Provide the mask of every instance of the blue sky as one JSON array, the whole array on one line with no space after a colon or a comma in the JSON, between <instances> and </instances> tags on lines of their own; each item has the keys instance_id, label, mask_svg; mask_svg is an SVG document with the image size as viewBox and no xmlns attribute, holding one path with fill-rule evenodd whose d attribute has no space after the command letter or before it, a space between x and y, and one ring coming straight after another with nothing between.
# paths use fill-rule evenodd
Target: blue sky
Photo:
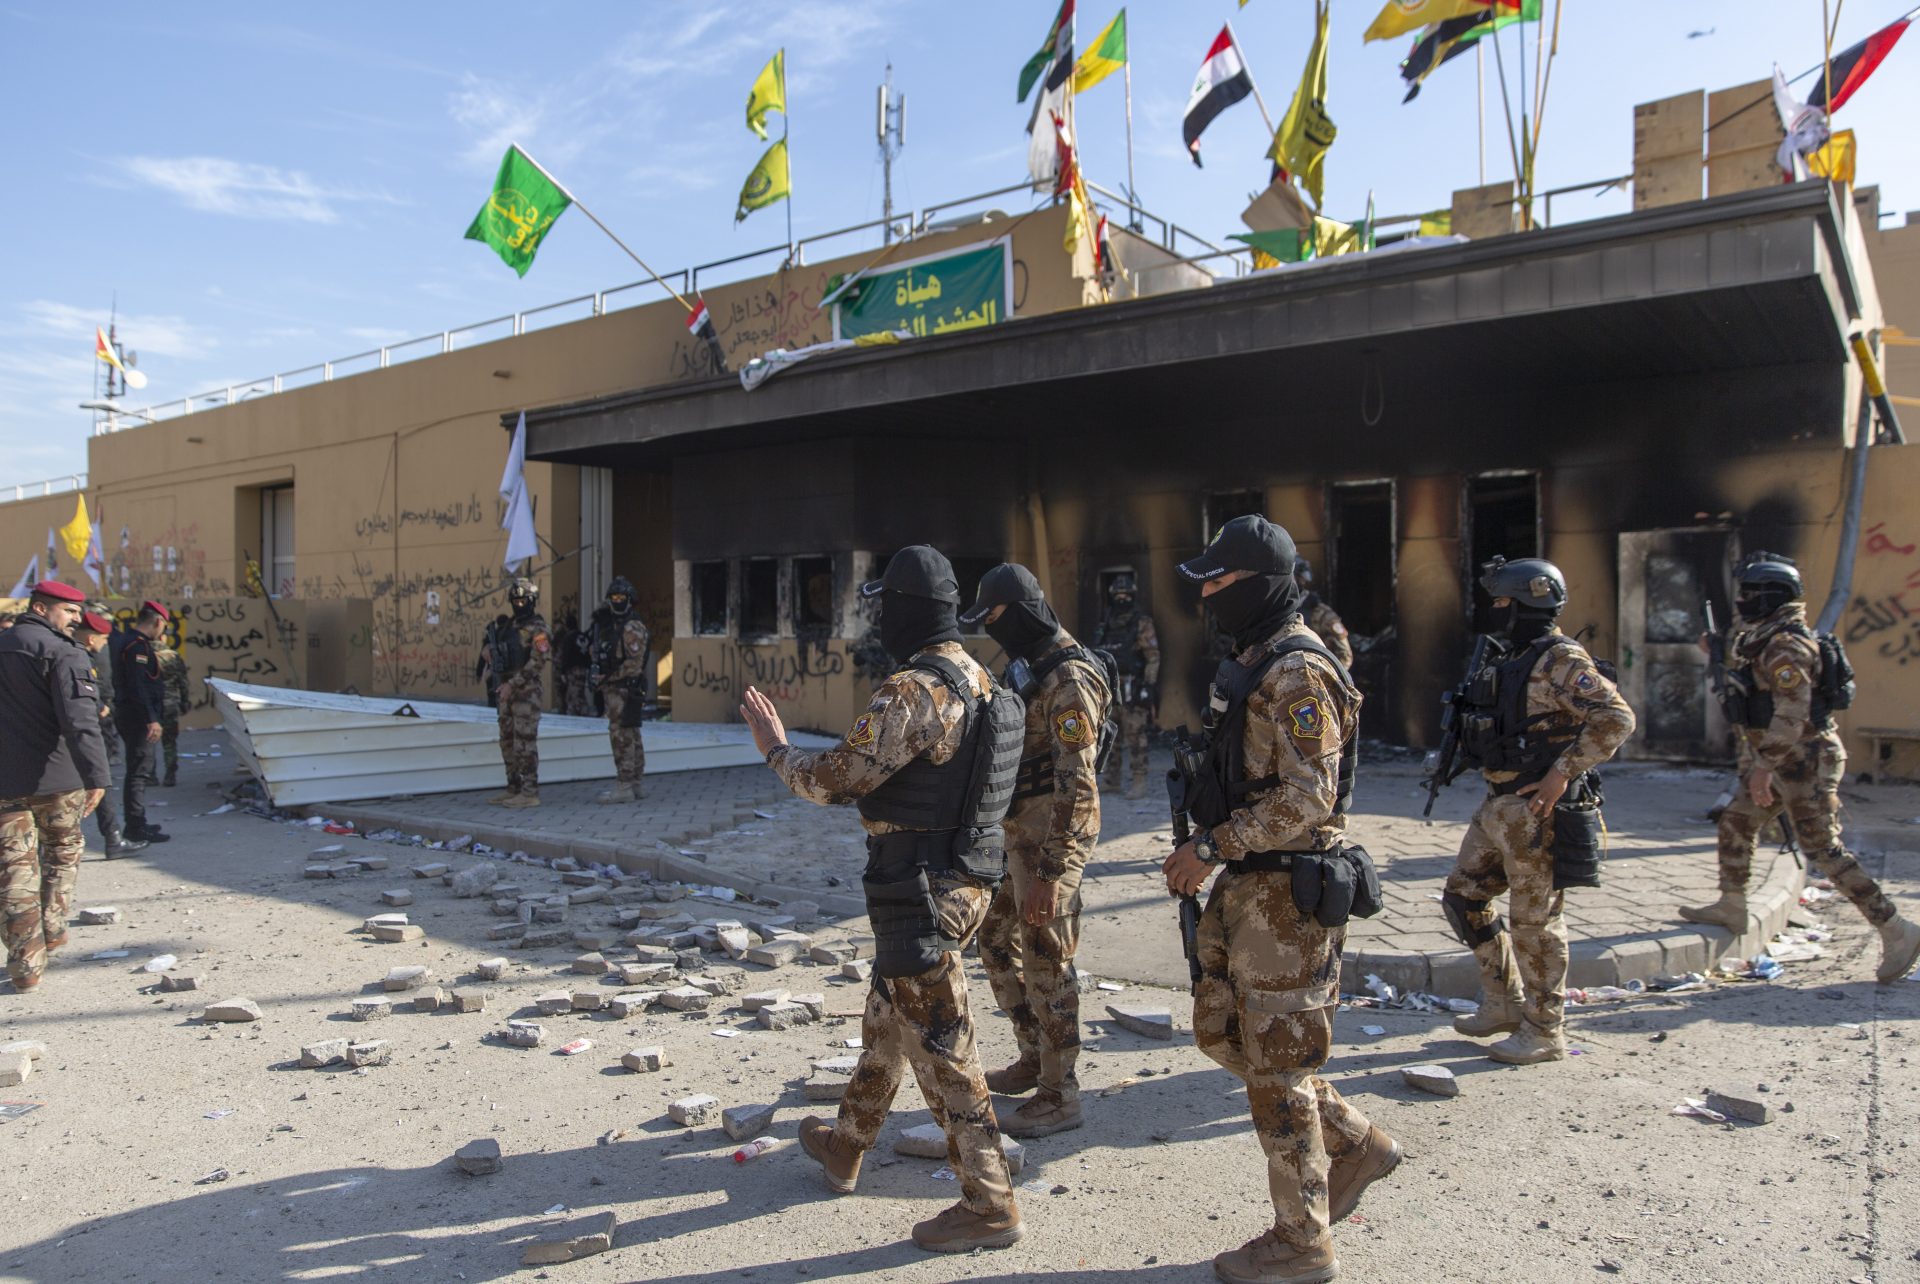
<instances>
[{"instance_id":1,"label":"blue sky","mask_svg":"<svg viewBox=\"0 0 1920 1284\"><path fill-rule=\"evenodd\" d=\"M879 217L882 186L873 135L874 89L888 60L909 102L907 147L895 170L896 206L909 209L1017 182L1024 176L1026 110L1013 99L1018 69L1040 42L1057 0L977 0L967 5L833 0L538 4L137 5L0 6L0 78L18 211L0 292L0 484L84 469L94 371L91 336L117 294L121 333L152 382L129 403L160 402L627 282L637 271L577 213L559 224L524 281L461 234L484 197L506 141L517 138L661 270L780 243L785 226L778 206L733 225L734 196L761 147L741 121L748 85L776 46L788 49L798 236ZM1809 66L1819 58L1820 0L1567 0L1540 155L1543 188L1625 173L1631 168L1632 104L1699 87L1717 89ZM1222 21L1233 20L1270 111L1283 113L1313 32L1307 0L1136 0L1131 6L1136 176L1143 205L1213 240L1235 230L1248 195L1264 183L1266 134L1251 100L1215 122L1196 170L1180 144L1180 115L1197 64ZM1361 44L1378 0L1335 0L1329 108L1341 132L1327 163L1327 212L1354 217L1372 189L1382 214L1435 208L1478 179L1472 59L1438 70L1417 102L1403 106L1396 68L1411 40ZM1887 210L1920 207L1920 35L1911 34L1835 122L1859 133L1863 182L1880 182ZM1086 173L1115 189L1126 175L1121 84L1117 76L1086 95L1078 109ZM1897 16L1912 0L1857 0L1845 6L1841 47ZM1489 181L1511 174L1495 89L1490 87ZM1110 18L1112 0L1082 0L1082 45ZM1619 196L1557 202L1555 215L1625 208Z\"/></svg>"}]
</instances>

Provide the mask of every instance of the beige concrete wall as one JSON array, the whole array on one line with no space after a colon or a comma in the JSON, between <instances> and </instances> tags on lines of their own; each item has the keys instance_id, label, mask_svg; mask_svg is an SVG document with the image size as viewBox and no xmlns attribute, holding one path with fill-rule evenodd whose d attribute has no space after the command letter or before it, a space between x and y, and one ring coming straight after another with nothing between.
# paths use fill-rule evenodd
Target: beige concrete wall
<instances>
[{"instance_id":1,"label":"beige concrete wall","mask_svg":"<svg viewBox=\"0 0 1920 1284\"><path fill-rule=\"evenodd\" d=\"M1900 335L1888 334L1882 360L1887 389L1895 396L1915 399L1916 404L1897 407L1909 437L1920 438L1920 377L1920 213L1909 213L1904 224L1863 231L1887 326L1900 330Z\"/></svg>"}]
</instances>

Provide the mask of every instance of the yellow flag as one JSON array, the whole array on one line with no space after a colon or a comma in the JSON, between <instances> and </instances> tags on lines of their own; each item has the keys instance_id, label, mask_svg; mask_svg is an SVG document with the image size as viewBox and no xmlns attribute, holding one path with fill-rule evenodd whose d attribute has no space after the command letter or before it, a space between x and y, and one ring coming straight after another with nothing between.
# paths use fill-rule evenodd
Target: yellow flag
<instances>
[{"instance_id":1,"label":"yellow flag","mask_svg":"<svg viewBox=\"0 0 1920 1284\"><path fill-rule=\"evenodd\" d=\"M1389 0L1363 35L1363 42L1370 42L1390 38L1418 30L1424 26L1486 10L1494 4L1496 0Z\"/></svg>"},{"instance_id":2,"label":"yellow flag","mask_svg":"<svg viewBox=\"0 0 1920 1284\"><path fill-rule=\"evenodd\" d=\"M1291 173L1310 195L1316 208L1322 204L1324 183L1323 170L1324 156L1335 140L1337 129L1326 110L1328 18L1329 4L1317 4L1317 30L1296 93L1280 125L1267 156Z\"/></svg>"},{"instance_id":3,"label":"yellow flag","mask_svg":"<svg viewBox=\"0 0 1920 1284\"><path fill-rule=\"evenodd\" d=\"M1096 37L1074 64L1073 75L1073 89L1076 94L1084 93L1124 66L1128 62L1126 11L1124 7Z\"/></svg>"},{"instance_id":4,"label":"yellow flag","mask_svg":"<svg viewBox=\"0 0 1920 1284\"><path fill-rule=\"evenodd\" d=\"M1806 157L1810 174L1836 181L1851 184L1855 181L1856 151L1854 130L1835 131L1827 143Z\"/></svg>"},{"instance_id":5,"label":"yellow flag","mask_svg":"<svg viewBox=\"0 0 1920 1284\"><path fill-rule=\"evenodd\" d=\"M766 118L770 111L786 112L784 69L784 50L779 50L772 58L756 79L750 91L746 109L746 121L750 130L763 140L767 139Z\"/></svg>"},{"instance_id":6,"label":"yellow flag","mask_svg":"<svg viewBox=\"0 0 1920 1284\"><path fill-rule=\"evenodd\" d=\"M62 549L75 565L82 564L85 560L91 543L92 533L84 495L77 495L77 510L73 520L58 529L58 540Z\"/></svg>"},{"instance_id":7,"label":"yellow flag","mask_svg":"<svg viewBox=\"0 0 1920 1284\"><path fill-rule=\"evenodd\" d=\"M790 181L786 140L783 138L772 145L762 157L748 177L740 193L736 222L743 221L749 213L790 196Z\"/></svg>"}]
</instances>

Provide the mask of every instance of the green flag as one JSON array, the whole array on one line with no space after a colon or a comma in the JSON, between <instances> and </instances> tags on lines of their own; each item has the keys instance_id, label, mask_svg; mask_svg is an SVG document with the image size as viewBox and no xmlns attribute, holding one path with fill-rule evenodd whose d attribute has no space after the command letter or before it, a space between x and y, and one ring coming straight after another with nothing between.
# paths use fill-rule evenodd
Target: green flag
<instances>
[{"instance_id":1,"label":"green flag","mask_svg":"<svg viewBox=\"0 0 1920 1284\"><path fill-rule=\"evenodd\" d=\"M743 221L750 212L767 206L790 196L790 181L786 140L783 138L772 145L762 157L748 177L741 191L735 222Z\"/></svg>"},{"instance_id":2,"label":"green flag","mask_svg":"<svg viewBox=\"0 0 1920 1284\"><path fill-rule=\"evenodd\" d=\"M1126 11L1123 7L1119 13L1096 37L1086 52L1079 57L1074 68L1073 87L1076 94L1085 92L1124 66L1128 62L1126 20Z\"/></svg>"},{"instance_id":3,"label":"green flag","mask_svg":"<svg viewBox=\"0 0 1920 1284\"><path fill-rule=\"evenodd\" d=\"M480 241L492 247L501 259L524 277L550 227L572 202L571 197L516 145L509 147L501 163L492 192L466 232L466 239Z\"/></svg>"}]
</instances>

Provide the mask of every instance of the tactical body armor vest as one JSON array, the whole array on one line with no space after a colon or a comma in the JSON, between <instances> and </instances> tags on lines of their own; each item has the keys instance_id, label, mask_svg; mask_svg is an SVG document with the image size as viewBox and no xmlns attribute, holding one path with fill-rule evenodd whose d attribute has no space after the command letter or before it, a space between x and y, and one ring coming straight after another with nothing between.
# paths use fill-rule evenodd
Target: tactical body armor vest
<instances>
[{"instance_id":1,"label":"tactical body armor vest","mask_svg":"<svg viewBox=\"0 0 1920 1284\"><path fill-rule=\"evenodd\" d=\"M628 617L616 616L606 605L597 609L593 617L589 649L590 667L596 675L603 677L616 671L625 661L624 636ZM622 680L621 686L631 694L640 694L644 687L646 666L643 662L640 673Z\"/></svg>"},{"instance_id":2,"label":"tactical body armor vest","mask_svg":"<svg viewBox=\"0 0 1920 1284\"><path fill-rule=\"evenodd\" d=\"M1122 612L1110 612L1103 616L1093 645L1108 652L1116 661L1119 671L1123 676L1136 679L1145 674L1145 657L1140 654L1137 645L1140 611L1135 607Z\"/></svg>"},{"instance_id":3,"label":"tactical body armor vest","mask_svg":"<svg viewBox=\"0 0 1920 1284\"><path fill-rule=\"evenodd\" d=\"M1298 652L1312 652L1330 663L1346 685L1352 685L1346 671L1321 642L1307 633L1284 639L1249 667L1230 657L1220 663L1210 687L1208 708L1204 717L1200 764L1187 790L1187 810L1197 824L1210 828L1222 823L1253 794L1277 785L1278 777L1247 778L1245 760L1246 702L1268 671L1281 657ZM1344 816L1350 807L1357 760L1357 735L1349 735L1342 749L1333 815Z\"/></svg>"},{"instance_id":4,"label":"tactical body armor vest","mask_svg":"<svg viewBox=\"0 0 1920 1284\"><path fill-rule=\"evenodd\" d=\"M1856 692L1855 674L1840 640L1831 633L1816 633L1806 625L1795 621L1783 625L1752 646L1752 653L1727 667L1720 703L1729 722L1734 726L1765 730L1772 722L1775 702L1772 692L1759 690L1754 673L1767 641L1781 633L1789 633L1815 643L1818 654L1818 671L1814 678L1809 720L1816 729L1825 730L1831 725L1833 712L1850 708Z\"/></svg>"},{"instance_id":5,"label":"tactical body armor vest","mask_svg":"<svg viewBox=\"0 0 1920 1284\"><path fill-rule=\"evenodd\" d=\"M1504 793L1541 780L1577 735L1577 731L1536 730L1536 725L1552 715L1529 719L1526 710L1529 677L1552 645L1565 639L1563 635L1552 632L1490 664L1467 679L1467 708L1461 724L1461 753L1466 766L1489 771L1518 773L1518 778L1499 787Z\"/></svg>"},{"instance_id":6,"label":"tactical body armor vest","mask_svg":"<svg viewBox=\"0 0 1920 1284\"><path fill-rule=\"evenodd\" d=\"M1112 713L1113 699L1119 688L1119 670L1113 655L1104 649L1090 649L1076 644L1059 650L1030 666L1025 660L1016 660L1008 667L1002 683L1025 701L1030 701L1048 675L1070 661L1079 660L1099 672L1109 691L1108 709L1098 729L1095 755L1097 772L1103 770L1119 735L1119 726ZM1055 778L1052 751L1048 749L1020 760L1012 801L1016 802L1052 792Z\"/></svg>"}]
</instances>

